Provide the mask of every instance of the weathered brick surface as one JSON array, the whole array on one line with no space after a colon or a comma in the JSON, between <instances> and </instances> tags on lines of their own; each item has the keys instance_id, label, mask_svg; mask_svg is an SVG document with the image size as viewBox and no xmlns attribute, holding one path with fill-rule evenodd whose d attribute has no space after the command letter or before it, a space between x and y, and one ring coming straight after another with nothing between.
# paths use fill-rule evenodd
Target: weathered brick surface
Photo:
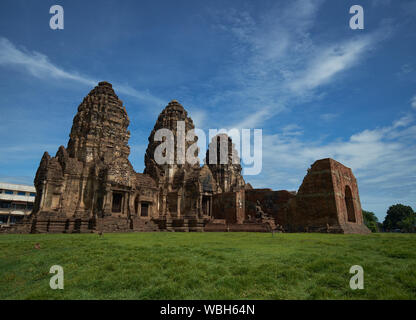
<instances>
[{"instance_id":1,"label":"weathered brick surface","mask_svg":"<svg viewBox=\"0 0 416 320\"><path fill-rule=\"evenodd\" d=\"M290 200L291 210L287 224L287 228L292 231L309 231L328 232L351 233L370 233L363 223L362 211L360 201L357 183L351 169L332 159L323 159L315 162L308 171L298 192L294 200ZM350 220L348 217L348 210L350 210Z\"/></svg>"},{"instance_id":2,"label":"weathered brick surface","mask_svg":"<svg viewBox=\"0 0 416 320\"><path fill-rule=\"evenodd\" d=\"M261 205L262 210L274 218L276 223L280 225L286 225L288 217L287 216L289 213L289 207L288 203L290 199L295 198L295 194L293 192L289 192L285 190L275 191L268 189L249 189L245 191L246 219L255 217L256 213L255 209L257 201L259 201Z\"/></svg>"},{"instance_id":3,"label":"weathered brick surface","mask_svg":"<svg viewBox=\"0 0 416 320\"><path fill-rule=\"evenodd\" d=\"M233 192L220 193L213 196L213 213L212 217L215 219L224 219L228 224L235 223L240 224L244 222L245 218L245 194L243 189L239 191Z\"/></svg>"}]
</instances>

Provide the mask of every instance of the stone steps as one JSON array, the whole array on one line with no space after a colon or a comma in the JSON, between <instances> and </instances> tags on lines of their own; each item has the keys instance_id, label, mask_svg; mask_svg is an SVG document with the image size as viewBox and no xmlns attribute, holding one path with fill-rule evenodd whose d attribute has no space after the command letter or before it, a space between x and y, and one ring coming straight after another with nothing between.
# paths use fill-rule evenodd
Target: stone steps
<instances>
[{"instance_id":1,"label":"stone steps","mask_svg":"<svg viewBox=\"0 0 416 320\"><path fill-rule=\"evenodd\" d=\"M204 229L205 232L270 232L273 230L270 225L271 224L265 223L260 223L250 222L252 223L233 224L211 223L206 224L205 228Z\"/></svg>"},{"instance_id":2,"label":"stone steps","mask_svg":"<svg viewBox=\"0 0 416 320\"><path fill-rule=\"evenodd\" d=\"M172 218L167 217L160 219L156 219L155 222L158 226L160 230L163 230L175 232L203 232L205 225L205 220L203 219L193 217L177 218Z\"/></svg>"}]
</instances>

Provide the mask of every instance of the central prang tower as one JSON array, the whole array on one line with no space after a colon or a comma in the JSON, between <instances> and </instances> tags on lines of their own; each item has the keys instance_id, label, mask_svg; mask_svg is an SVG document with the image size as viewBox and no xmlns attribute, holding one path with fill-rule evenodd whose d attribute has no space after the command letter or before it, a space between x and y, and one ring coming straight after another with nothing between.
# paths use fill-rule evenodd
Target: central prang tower
<instances>
[{"instance_id":1,"label":"central prang tower","mask_svg":"<svg viewBox=\"0 0 416 320\"><path fill-rule=\"evenodd\" d=\"M178 152L184 155L191 146L197 142L198 138L196 135L193 141L186 141L185 137L190 131L195 129L192 119L188 115L187 111L183 107L178 101L172 100L164 109L160 114L148 139L149 143L145 155L145 168L144 173L150 175L156 182L159 188L160 201L159 206L161 215L170 217L193 216L197 216L199 207L198 198L198 185L192 182L198 175L200 170L199 163L189 164L186 160L186 156L182 161L178 161ZM155 141L155 133L161 129L167 129L172 133L174 141L173 158L173 163L162 164L158 164L155 159L155 154L156 148L162 143L159 141ZM197 156L197 148L194 155ZM177 126L183 126L181 129ZM179 130L183 130L182 134Z\"/></svg>"}]
</instances>

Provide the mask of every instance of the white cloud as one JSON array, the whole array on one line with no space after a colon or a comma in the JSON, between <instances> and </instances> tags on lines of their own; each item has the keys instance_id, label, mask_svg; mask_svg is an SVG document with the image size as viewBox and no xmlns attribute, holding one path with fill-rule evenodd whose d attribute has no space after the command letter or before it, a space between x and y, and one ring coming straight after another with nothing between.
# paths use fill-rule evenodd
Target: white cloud
<instances>
[{"instance_id":1,"label":"white cloud","mask_svg":"<svg viewBox=\"0 0 416 320\"><path fill-rule=\"evenodd\" d=\"M11 66L25 71L30 74L30 75L39 79L56 79L73 81L93 87L98 84L99 80L86 76L74 71L70 72L59 67L52 63L46 55L35 51L31 52L23 49L22 50L18 49L15 45L6 38L0 37L0 65L7 66ZM119 93L125 94L147 103L159 105L163 105L164 101L145 91L144 92L136 90L128 85L120 84L114 84L114 89Z\"/></svg>"},{"instance_id":2,"label":"white cloud","mask_svg":"<svg viewBox=\"0 0 416 320\"><path fill-rule=\"evenodd\" d=\"M293 80L289 81L288 86L290 89L298 94L303 94L305 91L312 90L331 81L335 75L357 64L361 59L364 52L369 49L373 41L371 37L362 37L356 39L333 45L329 47L319 50L305 71L300 72L298 76Z\"/></svg>"},{"instance_id":3,"label":"white cloud","mask_svg":"<svg viewBox=\"0 0 416 320\"><path fill-rule=\"evenodd\" d=\"M411 103L412 108L416 109L416 95L412 98Z\"/></svg>"},{"instance_id":4,"label":"white cloud","mask_svg":"<svg viewBox=\"0 0 416 320\"><path fill-rule=\"evenodd\" d=\"M399 72L398 75L405 75L411 73L413 70L412 66L409 64L403 64L401 67Z\"/></svg>"},{"instance_id":5,"label":"white cloud","mask_svg":"<svg viewBox=\"0 0 416 320\"><path fill-rule=\"evenodd\" d=\"M195 128L201 129L204 128L205 123L207 115L205 111L204 110L196 109L192 109L188 108L188 115L192 118Z\"/></svg>"},{"instance_id":6,"label":"white cloud","mask_svg":"<svg viewBox=\"0 0 416 320\"><path fill-rule=\"evenodd\" d=\"M320 117L323 121L328 122L332 121L333 120L338 117L339 117L339 114L333 113L324 113L326 114L321 114Z\"/></svg>"},{"instance_id":7,"label":"white cloud","mask_svg":"<svg viewBox=\"0 0 416 320\"><path fill-rule=\"evenodd\" d=\"M234 128L240 129L253 128L257 128L262 124L265 119L267 119L270 114L270 112L269 108L265 107L257 111L251 111L249 115L243 118L243 120L237 123L232 126ZM240 108L240 112L242 111Z\"/></svg>"},{"instance_id":8,"label":"white cloud","mask_svg":"<svg viewBox=\"0 0 416 320\"><path fill-rule=\"evenodd\" d=\"M307 168L317 159L332 158L351 168L357 178L361 196L361 201L364 208L377 211L381 217L385 209L395 201L400 201L415 205L412 194L416 188L416 142L414 138L416 134L416 126L412 117L408 115L395 121L389 126L379 128L363 130L352 135L347 139L337 139L327 143L319 141L308 141L303 137L285 135L281 133L263 136L263 170L260 175L247 177L248 181L255 187L270 187L277 189L297 190L301 184ZM378 203L367 202L367 199L378 199Z\"/></svg>"},{"instance_id":9,"label":"white cloud","mask_svg":"<svg viewBox=\"0 0 416 320\"><path fill-rule=\"evenodd\" d=\"M5 38L0 38L0 65L9 65L22 68L34 77L42 79L50 78L57 79L64 79L71 80L92 86L98 82L88 78L75 73L69 73L52 64L49 60L47 56L37 52L29 52L17 49L14 44Z\"/></svg>"},{"instance_id":10,"label":"white cloud","mask_svg":"<svg viewBox=\"0 0 416 320\"><path fill-rule=\"evenodd\" d=\"M414 119L412 115L410 114L408 114L393 122L393 128L404 127L408 126Z\"/></svg>"},{"instance_id":11,"label":"white cloud","mask_svg":"<svg viewBox=\"0 0 416 320\"><path fill-rule=\"evenodd\" d=\"M346 40L324 41L319 37L315 38L311 30L315 25L323 1L317 0L295 1L271 7L267 14L260 16L255 16L252 11L242 11L232 10L223 14L219 22L221 30L233 36L234 42L229 44L233 48L235 60L224 71L229 77L215 80L227 81L226 86L233 88L212 98L213 105L230 106L229 121L223 125L230 127L260 127L271 118L281 112L302 103L318 99L324 94L325 86L339 79L340 75L361 63L371 55L367 54L381 41L391 34L391 26L383 21L378 30L357 36L356 33Z\"/></svg>"},{"instance_id":12,"label":"white cloud","mask_svg":"<svg viewBox=\"0 0 416 320\"><path fill-rule=\"evenodd\" d=\"M312 43L309 34L309 30L313 25L322 0L311 0L301 1L297 0L284 4L273 4L268 12L260 16L254 16L252 11L231 10L226 12L222 12L217 16L218 20L216 26L230 37L230 47L233 48L234 58L225 69L226 78L220 76L214 80L216 84L223 82L231 89L209 98L211 105L218 106L223 110L228 107L228 123L223 123L223 126L232 127L261 127L264 122L287 108L289 98L284 87L285 77L293 73L307 56ZM290 101L292 106L294 101Z\"/></svg>"},{"instance_id":13,"label":"white cloud","mask_svg":"<svg viewBox=\"0 0 416 320\"><path fill-rule=\"evenodd\" d=\"M288 124L281 129L283 137L284 136L299 136L303 134L303 131L301 127L297 124Z\"/></svg>"}]
</instances>

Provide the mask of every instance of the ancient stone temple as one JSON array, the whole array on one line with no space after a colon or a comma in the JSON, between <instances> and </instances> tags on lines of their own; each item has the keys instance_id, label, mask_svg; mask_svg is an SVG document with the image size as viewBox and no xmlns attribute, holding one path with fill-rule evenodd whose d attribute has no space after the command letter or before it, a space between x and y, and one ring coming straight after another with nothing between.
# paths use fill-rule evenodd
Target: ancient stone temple
<instances>
[{"instance_id":1,"label":"ancient stone temple","mask_svg":"<svg viewBox=\"0 0 416 320\"><path fill-rule=\"evenodd\" d=\"M331 159L318 160L310 168L298 192L276 191L269 189L254 189L244 181L239 157L230 137L221 133L211 140L202 167L199 160L193 121L181 104L175 100L171 101L160 114L148 139L149 143L146 151L144 173L136 173L129 160L129 119L125 107L108 82L101 82L82 101L74 118L67 147L61 146L53 158L46 151L42 158L34 181L37 192L34 209L29 218L12 228L9 232L64 232L68 233L83 232L177 231L262 231L364 233L370 232L364 225L356 179L350 169ZM160 149L160 145L172 141L172 153ZM168 129L171 135L158 136L161 131ZM158 156L165 161L156 161Z\"/></svg>"},{"instance_id":2,"label":"ancient stone temple","mask_svg":"<svg viewBox=\"0 0 416 320\"><path fill-rule=\"evenodd\" d=\"M43 155L35 180L35 186L38 192L33 213L34 229L40 232L45 231L78 232L99 229L112 231L139 230L157 230L157 226L150 220L158 215L157 208L158 190L155 182L150 176L135 172L128 158L130 151L128 144L130 133L127 129L129 120L126 110L109 83L101 81L82 101L74 118L67 149L61 145L55 157L51 157L47 152Z\"/></svg>"}]
</instances>

